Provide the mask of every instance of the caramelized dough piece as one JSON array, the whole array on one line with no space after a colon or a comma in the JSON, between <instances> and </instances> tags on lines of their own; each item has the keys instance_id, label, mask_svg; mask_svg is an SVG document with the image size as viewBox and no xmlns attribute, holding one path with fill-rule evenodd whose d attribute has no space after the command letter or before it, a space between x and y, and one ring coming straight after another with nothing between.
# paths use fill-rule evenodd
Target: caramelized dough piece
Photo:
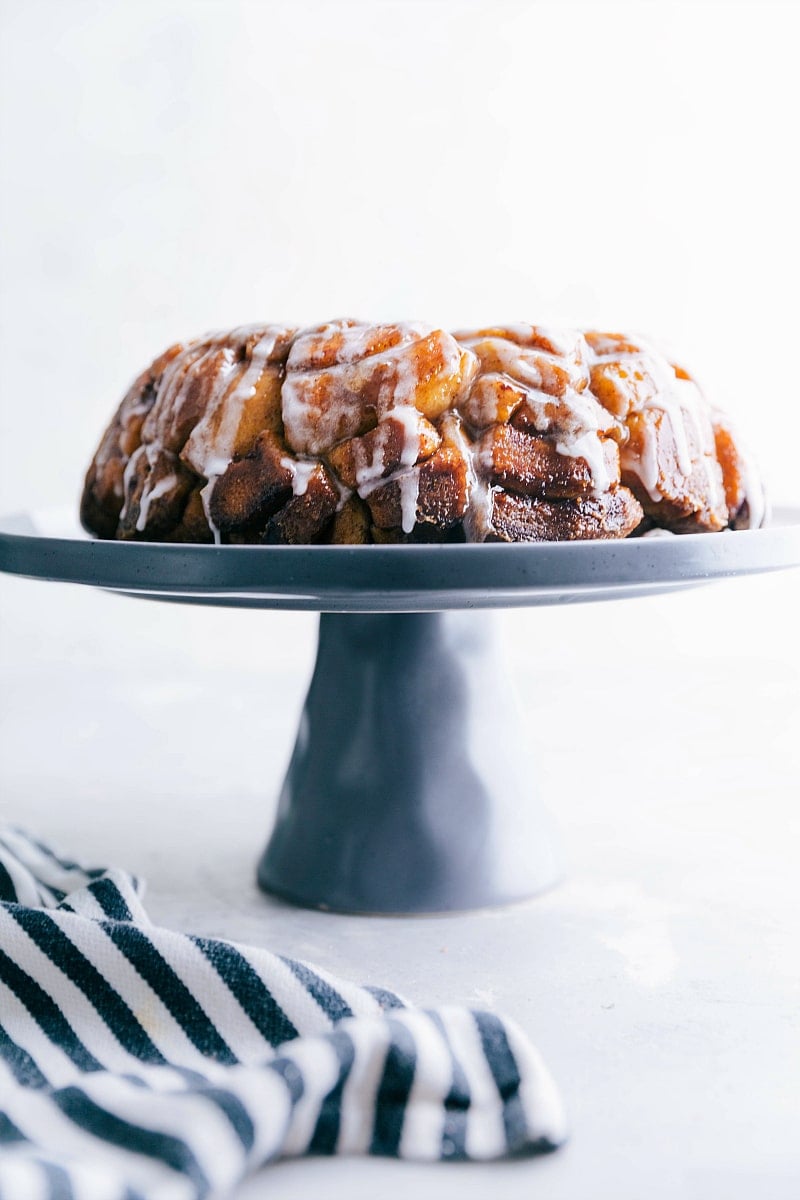
<instances>
[{"instance_id":1,"label":"caramelized dough piece","mask_svg":"<svg viewBox=\"0 0 800 1200\"><path fill-rule=\"evenodd\" d=\"M721 467L718 458L710 407L689 373L653 348L616 334L590 333L585 336L597 356L591 370L591 385L601 402L624 421L629 437L621 452L622 479L633 491L656 525L677 532L716 532L726 527L730 520Z\"/></svg>"},{"instance_id":2,"label":"caramelized dough piece","mask_svg":"<svg viewBox=\"0 0 800 1200\"><path fill-rule=\"evenodd\" d=\"M591 389L603 406L615 416L624 421L631 412L638 412L647 404L657 399L659 386L644 356L632 355L621 361L605 361L595 364L591 370Z\"/></svg>"},{"instance_id":3,"label":"caramelized dough piece","mask_svg":"<svg viewBox=\"0 0 800 1200\"><path fill-rule=\"evenodd\" d=\"M477 378L459 406L460 411L473 430L480 431L494 424L507 422L521 403L527 400L537 414L537 432L572 436L610 426L612 422L592 396L583 396L589 381L589 348L578 331L554 331L535 326L518 325L461 332L456 337L477 356L479 366Z\"/></svg>"},{"instance_id":4,"label":"caramelized dough piece","mask_svg":"<svg viewBox=\"0 0 800 1200\"><path fill-rule=\"evenodd\" d=\"M583 335L585 340L596 356L635 354L640 352L640 346L635 343L623 334L589 330L584 330Z\"/></svg>"},{"instance_id":5,"label":"caramelized dough piece","mask_svg":"<svg viewBox=\"0 0 800 1200\"><path fill-rule=\"evenodd\" d=\"M604 491L613 485L618 477L608 470L602 440L618 426L616 418L601 405L588 389L590 349L578 331L559 332L532 326L511 326L459 335L478 357L479 375L459 407L470 428L477 433L496 424L514 422L524 410L524 431L546 436L559 448L584 459L590 469L594 490Z\"/></svg>"},{"instance_id":6,"label":"caramelized dough piece","mask_svg":"<svg viewBox=\"0 0 800 1200\"><path fill-rule=\"evenodd\" d=\"M295 494L268 522L262 540L267 543L290 544L306 544L317 540L324 532L336 512L339 501L339 493L332 477L322 464L317 464L309 474L302 494Z\"/></svg>"},{"instance_id":7,"label":"caramelized dough piece","mask_svg":"<svg viewBox=\"0 0 800 1200\"><path fill-rule=\"evenodd\" d=\"M169 541L183 543L209 543L214 541L213 534L209 526L201 493L205 481L200 481L195 483L194 489L190 492L180 520L170 534Z\"/></svg>"},{"instance_id":8,"label":"caramelized dough piece","mask_svg":"<svg viewBox=\"0 0 800 1200\"><path fill-rule=\"evenodd\" d=\"M720 466L714 454L706 452L693 425L687 422L680 430L688 449L689 462L682 461L688 452L678 447L671 417L661 409L649 408L628 417L629 440L621 452L622 480L636 495L645 511L658 525L676 532L720 531L729 523Z\"/></svg>"},{"instance_id":9,"label":"caramelized dough piece","mask_svg":"<svg viewBox=\"0 0 800 1200\"><path fill-rule=\"evenodd\" d=\"M352 318L342 318L301 331L296 352L293 356L293 369L315 371L336 367L345 362L353 362L384 353L394 348L408 343L409 337L415 336L416 325L409 323L368 324Z\"/></svg>"},{"instance_id":10,"label":"caramelized dough piece","mask_svg":"<svg viewBox=\"0 0 800 1200\"><path fill-rule=\"evenodd\" d=\"M512 427L524 433L535 436L543 431L542 411L538 404L535 408L526 398L515 410L509 422ZM613 440L620 445L626 441L628 436L626 427L615 420L609 420L605 428L598 430L596 434L598 441Z\"/></svg>"},{"instance_id":11,"label":"caramelized dough piece","mask_svg":"<svg viewBox=\"0 0 800 1200\"><path fill-rule=\"evenodd\" d=\"M766 514L764 495L761 483L736 438L732 425L725 415L715 410L712 417L715 439L716 454L721 469L730 526L735 529L758 528L763 524Z\"/></svg>"},{"instance_id":12,"label":"caramelized dough piece","mask_svg":"<svg viewBox=\"0 0 800 1200\"><path fill-rule=\"evenodd\" d=\"M534 404L527 400L522 400L508 423L523 433L537 434L546 433L551 439L558 438L558 431L553 424L553 420L542 420L542 406L538 403ZM610 438L620 445L627 441L627 431L624 425L610 417L599 421L599 428L593 431L586 429L584 433L594 433L600 440ZM551 419L555 412L554 408L549 415ZM569 436L564 440L572 440Z\"/></svg>"},{"instance_id":13,"label":"caramelized dough piece","mask_svg":"<svg viewBox=\"0 0 800 1200\"><path fill-rule=\"evenodd\" d=\"M591 498L555 501L518 496L499 489L493 495L492 525L496 539L509 542L620 538L628 536L643 519L642 509L633 494L625 487L619 487L615 491Z\"/></svg>"},{"instance_id":14,"label":"caramelized dough piece","mask_svg":"<svg viewBox=\"0 0 800 1200\"><path fill-rule=\"evenodd\" d=\"M192 345L169 366L159 383L157 401L146 420L142 433L143 441L156 443L176 453L184 452L185 462L199 475L207 477L221 473L234 454L245 449L248 434L262 417L266 418L274 399L275 381L288 354L293 330L282 326L243 326L226 333L210 335Z\"/></svg>"},{"instance_id":15,"label":"caramelized dough piece","mask_svg":"<svg viewBox=\"0 0 800 1200\"><path fill-rule=\"evenodd\" d=\"M81 516L88 528L102 536L130 538L144 531L135 529L141 511L148 513L148 534L160 537L180 524L187 489L176 492L168 514L167 492L160 493L150 521L150 487L160 487L163 481L140 463L127 470L131 457L141 446L146 448L148 465L161 453L182 456L181 480L188 471L193 484L222 473L234 455L248 452L261 430L280 431L280 385L293 331L283 326L248 326L174 347L151 365L126 396L92 464L84 491ZM135 495L135 487L140 485L144 471L144 487Z\"/></svg>"},{"instance_id":16,"label":"caramelized dough piece","mask_svg":"<svg viewBox=\"0 0 800 1200\"><path fill-rule=\"evenodd\" d=\"M291 459L287 456L275 434L265 430L260 434L251 450L241 458L235 459L215 482L210 499L210 516L215 525L224 532L255 524L263 524L292 494L296 469Z\"/></svg>"},{"instance_id":17,"label":"caramelized dough piece","mask_svg":"<svg viewBox=\"0 0 800 1200\"><path fill-rule=\"evenodd\" d=\"M129 460L141 443L141 430L146 417L156 400L156 385L168 364L187 348L181 344L175 344L153 362L133 383L124 397L96 452L85 479L81 502L80 519L85 529L103 538L114 538L124 501L124 471Z\"/></svg>"},{"instance_id":18,"label":"caramelized dough piece","mask_svg":"<svg viewBox=\"0 0 800 1200\"><path fill-rule=\"evenodd\" d=\"M409 534L415 525L430 525L442 530L448 529L463 518L467 510L469 495L469 482L468 467L463 455L453 446L443 445L432 457L413 469L379 487L366 498L374 524L383 529L398 528Z\"/></svg>"},{"instance_id":19,"label":"caramelized dough piece","mask_svg":"<svg viewBox=\"0 0 800 1200\"><path fill-rule=\"evenodd\" d=\"M527 389L499 372L487 375L481 375L475 382L468 396L461 406L461 412L474 430L479 431L489 427L495 423L504 423L509 421L520 406L526 401Z\"/></svg>"},{"instance_id":20,"label":"caramelized dough piece","mask_svg":"<svg viewBox=\"0 0 800 1200\"><path fill-rule=\"evenodd\" d=\"M181 452L195 425L216 401L219 393L225 390L235 367L236 356L234 347L205 339L192 345L169 366L158 385L157 401L149 413L142 430L142 442L160 446L176 454Z\"/></svg>"},{"instance_id":21,"label":"caramelized dough piece","mask_svg":"<svg viewBox=\"0 0 800 1200\"><path fill-rule=\"evenodd\" d=\"M588 383L587 349L582 333L572 330L561 330L535 325L516 324L458 331L455 335L459 342L471 346L478 357L482 373L507 371L530 386L554 395L563 395L570 386L581 391Z\"/></svg>"},{"instance_id":22,"label":"caramelized dough piece","mask_svg":"<svg viewBox=\"0 0 800 1200\"><path fill-rule=\"evenodd\" d=\"M479 443L477 459L482 472L490 483L524 495L554 499L577 498L590 495L593 490L593 479L586 459L560 454L552 443L544 439L527 435L509 425L501 425L487 431ZM619 452L615 443L605 438L603 447L609 474L619 481Z\"/></svg>"},{"instance_id":23,"label":"caramelized dough piece","mask_svg":"<svg viewBox=\"0 0 800 1200\"><path fill-rule=\"evenodd\" d=\"M287 358L294 330L283 326L259 326L233 331L223 353L234 353L235 365L218 379L209 365L207 388L211 391L212 401L194 424L182 450L182 458L197 474L207 478L221 474L232 458L249 453L261 431L282 434L281 390Z\"/></svg>"},{"instance_id":24,"label":"caramelized dough piece","mask_svg":"<svg viewBox=\"0 0 800 1200\"><path fill-rule=\"evenodd\" d=\"M363 544L368 543L372 540L370 535L371 521L369 509L358 496L354 495L349 497L339 511L335 514L331 528L330 540L332 544Z\"/></svg>"},{"instance_id":25,"label":"caramelized dough piece","mask_svg":"<svg viewBox=\"0 0 800 1200\"><path fill-rule=\"evenodd\" d=\"M476 366L474 356L443 331L415 325L370 326L348 321L333 323L297 336L289 356L282 392L282 410L287 443L296 453L315 455L327 452L343 440L368 433L386 413L397 407L414 407L432 421L452 406L473 377Z\"/></svg>"},{"instance_id":26,"label":"caramelized dough piece","mask_svg":"<svg viewBox=\"0 0 800 1200\"><path fill-rule=\"evenodd\" d=\"M171 452L143 445L135 452L128 464L125 472L126 504L120 516L117 536L124 540L169 540L168 536L181 518L188 497L196 479Z\"/></svg>"},{"instance_id":27,"label":"caramelized dough piece","mask_svg":"<svg viewBox=\"0 0 800 1200\"><path fill-rule=\"evenodd\" d=\"M745 489L739 452L729 426L715 413L714 428L716 455L721 467L726 502L730 521L734 520L745 500Z\"/></svg>"},{"instance_id":28,"label":"caramelized dough piece","mask_svg":"<svg viewBox=\"0 0 800 1200\"><path fill-rule=\"evenodd\" d=\"M341 443L329 452L328 460L345 486L352 490L368 488L381 478L386 478L399 470L413 466L420 460L430 457L440 444L441 438L433 425L416 410L403 410L400 416L386 415L373 430L357 438L353 438Z\"/></svg>"}]
</instances>

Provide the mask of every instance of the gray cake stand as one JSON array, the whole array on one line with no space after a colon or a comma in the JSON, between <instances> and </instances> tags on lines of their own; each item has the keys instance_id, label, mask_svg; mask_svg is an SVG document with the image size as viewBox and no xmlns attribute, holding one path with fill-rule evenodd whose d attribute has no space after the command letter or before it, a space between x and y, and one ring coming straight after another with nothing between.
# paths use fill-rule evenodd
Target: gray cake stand
<instances>
[{"instance_id":1,"label":"gray cake stand","mask_svg":"<svg viewBox=\"0 0 800 1200\"><path fill-rule=\"evenodd\" d=\"M435 912L497 905L531 896L557 883L562 871L553 824L538 798L529 735L519 716L486 609L606 600L677 590L732 576L800 566L800 508L782 508L766 530L616 541L503 545L250 547L104 542L91 540L59 514L24 515L0 520L0 570L32 578L89 585L141 597L186 603L321 611L317 658L272 834L257 871L262 888L301 905L365 913Z\"/></svg>"}]
</instances>

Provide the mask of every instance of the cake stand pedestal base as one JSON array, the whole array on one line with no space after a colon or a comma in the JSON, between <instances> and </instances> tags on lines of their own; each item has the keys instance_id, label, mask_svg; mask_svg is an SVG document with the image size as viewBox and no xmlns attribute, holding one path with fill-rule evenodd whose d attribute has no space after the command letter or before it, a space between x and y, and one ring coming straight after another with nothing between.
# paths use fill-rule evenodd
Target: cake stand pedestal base
<instances>
[{"instance_id":1,"label":"cake stand pedestal base","mask_svg":"<svg viewBox=\"0 0 800 1200\"><path fill-rule=\"evenodd\" d=\"M527 898L556 884L562 872L552 822L539 802L529 752L531 739L521 720L512 684L503 667L491 614L469 611L390 615L322 614L316 663L288 772L281 792L275 828L258 867L261 888L304 906L363 913L437 912L491 906Z\"/></svg>"}]
</instances>

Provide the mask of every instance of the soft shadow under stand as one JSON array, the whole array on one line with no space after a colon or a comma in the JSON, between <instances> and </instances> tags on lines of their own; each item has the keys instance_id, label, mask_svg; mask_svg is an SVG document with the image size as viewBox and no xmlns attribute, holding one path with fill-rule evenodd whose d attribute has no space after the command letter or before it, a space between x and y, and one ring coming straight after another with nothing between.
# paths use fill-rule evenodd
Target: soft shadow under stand
<instances>
[{"instance_id":1,"label":"soft shadow under stand","mask_svg":"<svg viewBox=\"0 0 800 1200\"><path fill-rule=\"evenodd\" d=\"M500 904L534 895L557 882L561 865L551 821L539 802L530 754L534 739L522 720L494 633L492 614L475 610L620 598L692 587L715 579L800 565L800 508L778 510L766 530L623 541L498 545L303 547L174 545L91 541L60 513L0 519L0 570L36 578L85 584L154 599L213 605L322 611L317 659L280 801L275 826L257 870L262 888L301 905L367 913L435 912Z\"/></svg>"}]
</instances>

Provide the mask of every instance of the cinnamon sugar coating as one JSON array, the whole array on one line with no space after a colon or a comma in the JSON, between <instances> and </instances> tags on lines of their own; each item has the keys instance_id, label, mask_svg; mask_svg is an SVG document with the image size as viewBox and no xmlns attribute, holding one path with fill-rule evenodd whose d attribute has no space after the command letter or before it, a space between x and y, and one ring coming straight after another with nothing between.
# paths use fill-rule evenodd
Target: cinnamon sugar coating
<instances>
[{"instance_id":1,"label":"cinnamon sugar coating","mask_svg":"<svg viewBox=\"0 0 800 1200\"><path fill-rule=\"evenodd\" d=\"M679 533L757 527L764 518L763 488L729 419L708 404L692 377L648 344L626 335L525 325L493 326L454 334L418 322L372 324L346 319L302 330L280 325L253 325L175 345L153 362L126 393L88 468L81 504L81 522L95 536L133 540L259 544L564 540L626 537L656 526Z\"/></svg>"}]
</instances>

